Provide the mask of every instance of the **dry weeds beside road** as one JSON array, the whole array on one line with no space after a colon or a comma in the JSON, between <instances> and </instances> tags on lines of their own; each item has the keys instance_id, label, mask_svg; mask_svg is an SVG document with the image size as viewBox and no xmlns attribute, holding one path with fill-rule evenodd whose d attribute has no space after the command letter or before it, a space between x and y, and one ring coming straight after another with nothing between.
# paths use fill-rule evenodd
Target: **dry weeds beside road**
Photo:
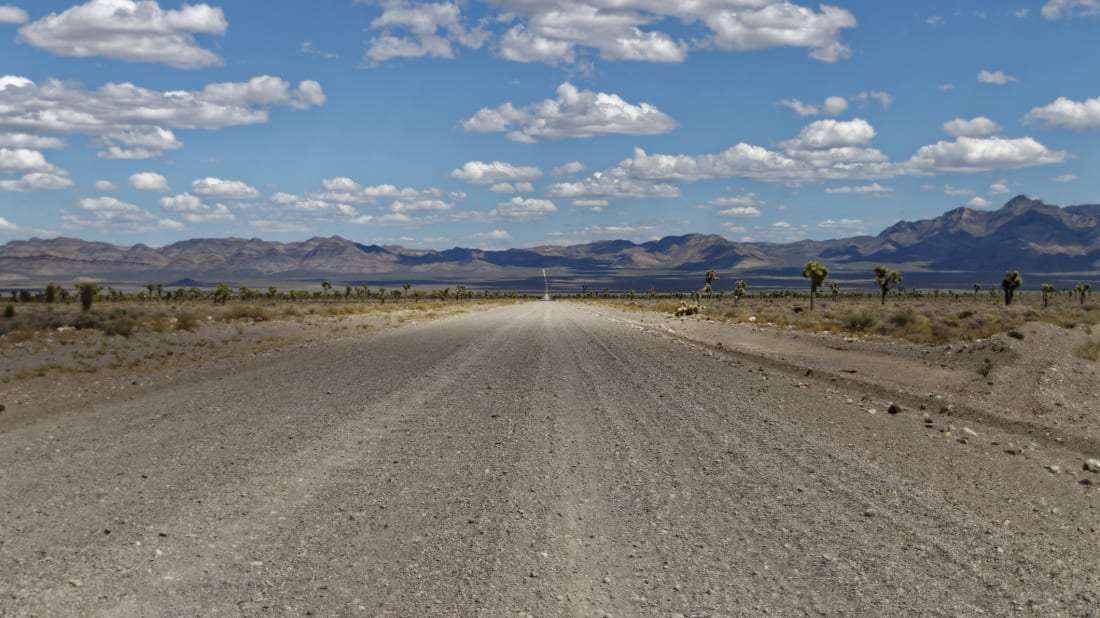
<instances>
[{"instance_id":1,"label":"dry weeds beside road","mask_svg":"<svg viewBox=\"0 0 1100 618\"><path fill-rule=\"evenodd\" d=\"M49 412L0 416L0 615L213 615L726 616L771 614L1088 616L1100 611L1100 537L1091 474L1051 474L1042 464L1076 465L1094 455L1015 433L1002 424L946 428L951 419L911 407L886 415L879 387L862 407L863 387L738 350L735 341L719 349L566 303L526 303L245 358L109 400L89 395Z\"/></svg>"}]
</instances>

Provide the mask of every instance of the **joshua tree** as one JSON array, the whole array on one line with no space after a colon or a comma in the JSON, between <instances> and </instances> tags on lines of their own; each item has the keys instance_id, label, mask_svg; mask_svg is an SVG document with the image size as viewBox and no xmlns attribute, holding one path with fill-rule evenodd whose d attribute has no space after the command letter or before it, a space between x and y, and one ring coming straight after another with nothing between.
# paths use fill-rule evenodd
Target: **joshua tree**
<instances>
[{"instance_id":1,"label":"joshua tree","mask_svg":"<svg viewBox=\"0 0 1100 618\"><path fill-rule=\"evenodd\" d=\"M841 286L837 282L833 281L829 285L832 296L832 300L835 302L838 298L840 294L841 290Z\"/></svg>"},{"instance_id":2,"label":"joshua tree","mask_svg":"<svg viewBox=\"0 0 1100 618\"><path fill-rule=\"evenodd\" d=\"M651 286L647 291L647 296L652 299L656 297L657 293L656 288Z\"/></svg>"},{"instance_id":3,"label":"joshua tree","mask_svg":"<svg viewBox=\"0 0 1100 618\"><path fill-rule=\"evenodd\" d=\"M706 272L705 277L705 285L702 292L708 295L712 293L712 282L718 280L717 271L712 269Z\"/></svg>"},{"instance_id":4,"label":"joshua tree","mask_svg":"<svg viewBox=\"0 0 1100 618\"><path fill-rule=\"evenodd\" d=\"M88 282L84 282L77 285L77 289L82 311L89 311L91 308L99 291L99 287L94 283Z\"/></svg>"},{"instance_id":5,"label":"joshua tree","mask_svg":"<svg viewBox=\"0 0 1100 618\"><path fill-rule=\"evenodd\" d=\"M1008 306L1011 304L1013 297L1015 291L1023 285L1022 277L1018 271L1007 271L1001 285L1005 295L1005 305Z\"/></svg>"},{"instance_id":6,"label":"joshua tree","mask_svg":"<svg viewBox=\"0 0 1100 618\"><path fill-rule=\"evenodd\" d=\"M51 304L55 303L57 301L59 292L61 291L60 286L52 282L50 282L46 287L44 291L44 299L46 303Z\"/></svg>"},{"instance_id":7,"label":"joshua tree","mask_svg":"<svg viewBox=\"0 0 1100 618\"><path fill-rule=\"evenodd\" d=\"M404 291L403 297L407 298L409 294L409 290L411 289L411 284L407 283L403 284L402 283L402 287Z\"/></svg>"},{"instance_id":8,"label":"joshua tree","mask_svg":"<svg viewBox=\"0 0 1100 618\"><path fill-rule=\"evenodd\" d=\"M977 299L977 296L981 288L982 287L980 283L975 283L973 284L974 294L974 298Z\"/></svg>"},{"instance_id":9,"label":"joshua tree","mask_svg":"<svg viewBox=\"0 0 1100 618\"><path fill-rule=\"evenodd\" d=\"M273 285L268 287L267 296L269 300L273 300L276 296L278 292L277 287Z\"/></svg>"},{"instance_id":10,"label":"joshua tree","mask_svg":"<svg viewBox=\"0 0 1100 618\"><path fill-rule=\"evenodd\" d=\"M323 296L327 299L329 292L333 286L331 282L327 280L323 280L320 284L323 290Z\"/></svg>"},{"instance_id":11,"label":"joshua tree","mask_svg":"<svg viewBox=\"0 0 1100 618\"><path fill-rule=\"evenodd\" d=\"M828 276L829 272L827 267L816 262L809 262L805 264L802 276L809 279L811 284L810 297L810 308L813 309L814 305L814 297L816 296L817 290L824 283Z\"/></svg>"},{"instance_id":12,"label":"joshua tree","mask_svg":"<svg viewBox=\"0 0 1100 618\"><path fill-rule=\"evenodd\" d=\"M875 266L874 271L876 282L880 288L881 292L881 304L884 305L886 296L890 289L902 282L903 278L899 271L893 270L889 270L883 266Z\"/></svg>"},{"instance_id":13,"label":"joshua tree","mask_svg":"<svg viewBox=\"0 0 1100 618\"><path fill-rule=\"evenodd\" d=\"M740 299L745 293L747 286L745 280L737 280L735 283L735 287L733 293L735 300L735 304L739 303Z\"/></svg>"},{"instance_id":14,"label":"joshua tree","mask_svg":"<svg viewBox=\"0 0 1100 618\"><path fill-rule=\"evenodd\" d=\"M1041 285L1042 299L1043 306L1045 309L1048 305L1050 296L1056 293L1056 288L1053 284L1045 283Z\"/></svg>"},{"instance_id":15,"label":"joshua tree","mask_svg":"<svg viewBox=\"0 0 1100 618\"><path fill-rule=\"evenodd\" d=\"M219 282L214 293L213 298L214 303L217 304L225 305L232 294L231 288L226 283Z\"/></svg>"},{"instance_id":16,"label":"joshua tree","mask_svg":"<svg viewBox=\"0 0 1100 618\"><path fill-rule=\"evenodd\" d=\"M1078 293L1080 304L1083 305L1085 298L1089 293L1091 289L1091 284L1083 282L1079 282L1075 288L1074 287L1074 292Z\"/></svg>"}]
</instances>

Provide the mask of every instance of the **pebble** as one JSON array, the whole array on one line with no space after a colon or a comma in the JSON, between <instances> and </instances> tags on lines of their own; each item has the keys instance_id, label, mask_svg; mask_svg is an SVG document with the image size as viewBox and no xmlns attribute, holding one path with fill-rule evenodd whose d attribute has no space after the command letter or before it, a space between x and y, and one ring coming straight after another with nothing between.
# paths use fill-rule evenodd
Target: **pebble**
<instances>
[{"instance_id":1,"label":"pebble","mask_svg":"<svg viewBox=\"0 0 1100 618\"><path fill-rule=\"evenodd\" d=\"M1100 473L1100 460L1094 459L1089 459L1084 462L1083 469L1086 471L1097 473Z\"/></svg>"},{"instance_id":2,"label":"pebble","mask_svg":"<svg viewBox=\"0 0 1100 618\"><path fill-rule=\"evenodd\" d=\"M978 437L978 433L968 427L963 427L961 431L971 437Z\"/></svg>"},{"instance_id":3,"label":"pebble","mask_svg":"<svg viewBox=\"0 0 1100 618\"><path fill-rule=\"evenodd\" d=\"M901 407L894 403L890 403L887 412L892 415L895 415L901 412Z\"/></svg>"},{"instance_id":4,"label":"pebble","mask_svg":"<svg viewBox=\"0 0 1100 618\"><path fill-rule=\"evenodd\" d=\"M1061 468L1057 465L1048 465L1044 468L1051 473L1056 475L1061 473Z\"/></svg>"}]
</instances>

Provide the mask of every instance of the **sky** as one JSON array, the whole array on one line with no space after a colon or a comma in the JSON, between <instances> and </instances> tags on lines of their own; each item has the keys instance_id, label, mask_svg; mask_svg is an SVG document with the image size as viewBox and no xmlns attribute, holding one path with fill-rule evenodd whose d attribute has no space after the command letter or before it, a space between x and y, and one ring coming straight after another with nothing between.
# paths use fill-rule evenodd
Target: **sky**
<instances>
[{"instance_id":1,"label":"sky","mask_svg":"<svg viewBox=\"0 0 1100 618\"><path fill-rule=\"evenodd\" d=\"M504 0L433 2L406 0L227 0L191 4L167 0L0 0L0 242L59 236L158 247L189 238L234 237L287 241L337 235L358 242L438 249L460 246L493 249L624 239L638 242L687 233L720 234L733 241L787 242L875 234L899 220L929 219L959 206L994 210L1019 193L1060 205L1100 203L1100 100L1100 0L842 0L830 5L796 0Z\"/></svg>"}]
</instances>

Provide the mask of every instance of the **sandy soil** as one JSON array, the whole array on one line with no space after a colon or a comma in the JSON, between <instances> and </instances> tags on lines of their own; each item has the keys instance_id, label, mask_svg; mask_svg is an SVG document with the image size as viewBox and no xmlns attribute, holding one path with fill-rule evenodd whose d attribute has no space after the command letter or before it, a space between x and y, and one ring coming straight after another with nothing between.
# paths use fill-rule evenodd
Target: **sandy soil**
<instances>
[{"instance_id":1,"label":"sandy soil","mask_svg":"<svg viewBox=\"0 0 1100 618\"><path fill-rule=\"evenodd\" d=\"M779 615L940 616L981 615L1090 616L1100 611L1100 532L1095 511L1100 475L1080 469L1090 453L1058 434L1090 440L1061 417L1074 395L1034 419L996 399L973 385L980 354L999 354L984 381L1033 379L1044 388L1090 388L1088 365L1054 364L1067 382L1031 376L1013 357L1033 354L995 339L968 350L930 350L620 313L595 305L526 303L393 328L361 329L355 322L232 326L218 355L175 354L161 366L107 368L93 374L61 371L14 380L2 391L21 400L0 418L0 615L729 616Z\"/></svg>"}]
</instances>

